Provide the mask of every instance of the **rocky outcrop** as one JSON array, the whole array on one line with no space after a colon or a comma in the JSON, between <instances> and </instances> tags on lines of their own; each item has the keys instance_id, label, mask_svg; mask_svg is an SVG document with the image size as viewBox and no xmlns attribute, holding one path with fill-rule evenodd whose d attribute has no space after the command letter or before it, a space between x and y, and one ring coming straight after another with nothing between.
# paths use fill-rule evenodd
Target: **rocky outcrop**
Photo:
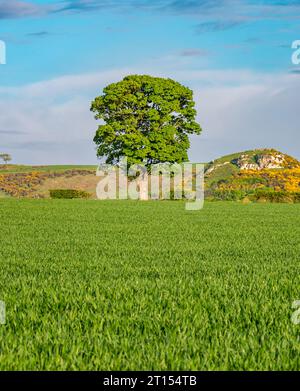
<instances>
[{"instance_id":1,"label":"rocky outcrop","mask_svg":"<svg viewBox=\"0 0 300 391\"><path fill-rule=\"evenodd\" d=\"M291 169L300 168L300 162L296 159L288 155L274 149L256 149L239 153L235 153L230 155L224 156L208 163L205 168L205 178L212 183L221 179L227 180L237 173L242 172L255 170L256 171L262 171L286 169Z\"/></svg>"},{"instance_id":2,"label":"rocky outcrop","mask_svg":"<svg viewBox=\"0 0 300 391\"><path fill-rule=\"evenodd\" d=\"M253 170L274 169L278 169L286 167L285 160L285 155L277 152L276 153L262 154L258 154L254 156L250 156L246 154L243 154L237 159L232 160L232 163L238 166L242 170Z\"/></svg>"},{"instance_id":3,"label":"rocky outcrop","mask_svg":"<svg viewBox=\"0 0 300 391\"><path fill-rule=\"evenodd\" d=\"M280 153L276 153L278 154L270 155L258 155L257 157L257 161L260 169L267 169L284 168L285 166L285 156Z\"/></svg>"}]
</instances>

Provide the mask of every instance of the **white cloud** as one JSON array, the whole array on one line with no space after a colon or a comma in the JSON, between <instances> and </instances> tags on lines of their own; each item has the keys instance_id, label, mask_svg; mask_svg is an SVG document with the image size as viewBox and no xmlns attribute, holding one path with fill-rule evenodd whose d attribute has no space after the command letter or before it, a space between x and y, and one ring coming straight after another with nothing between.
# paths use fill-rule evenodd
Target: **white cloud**
<instances>
[{"instance_id":1,"label":"white cloud","mask_svg":"<svg viewBox=\"0 0 300 391\"><path fill-rule=\"evenodd\" d=\"M221 86L215 86L197 91L197 99L199 103L199 120L203 127L205 138L202 143L201 138L192 144L191 153L192 160L197 160L199 155L206 161L227 153L262 147L272 147L300 158L300 145L298 112L298 98L300 86L300 78L282 75L269 76L257 83L246 83L237 87Z\"/></svg>"},{"instance_id":2,"label":"white cloud","mask_svg":"<svg viewBox=\"0 0 300 391\"><path fill-rule=\"evenodd\" d=\"M105 85L119 80L127 74L140 73L154 74L160 76L171 77L188 85L195 91L199 121L203 128L201 137L193 137L190 158L194 161L207 161L224 154L255 147L274 147L300 158L300 143L297 107L300 84L300 75L284 74L267 74L241 70L234 71L218 70L206 70L187 72L180 71L168 72L155 72L148 70L121 69L92 74L66 76L17 88L4 87L0 88L0 125L1 149L13 154L15 162L41 164L57 164L61 163L85 164L96 162L94 145L92 140L97 124L89 110L91 100L100 93Z\"/></svg>"}]
</instances>

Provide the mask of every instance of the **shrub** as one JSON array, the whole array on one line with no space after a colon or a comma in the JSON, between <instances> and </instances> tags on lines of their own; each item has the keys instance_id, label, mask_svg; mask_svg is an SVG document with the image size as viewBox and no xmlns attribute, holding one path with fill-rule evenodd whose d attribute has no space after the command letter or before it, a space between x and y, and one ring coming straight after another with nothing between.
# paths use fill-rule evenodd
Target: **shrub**
<instances>
[{"instance_id":1,"label":"shrub","mask_svg":"<svg viewBox=\"0 0 300 391\"><path fill-rule=\"evenodd\" d=\"M266 190L258 189L253 194L253 199L257 201L280 202L294 202L294 197L293 193L291 193L284 191L275 191L271 189L270 190Z\"/></svg>"},{"instance_id":2,"label":"shrub","mask_svg":"<svg viewBox=\"0 0 300 391\"><path fill-rule=\"evenodd\" d=\"M296 192L294 193L293 194L293 199L295 203L299 203L300 201L300 192Z\"/></svg>"},{"instance_id":3,"label":"shrub","mask_svg":"<svg viewBox=\"0 0 300 391\"><path fill-rule=\"evenodd\" d=\"M81 198L85 199L90 198L91 194L87 192L81 190L67 189L57 189L53 190L50 190L50 197L53 199L68 199Z\"/></svg>"},{"instance_id":4,"label":"shrub","mask_svg":"<svg viewBox=\"0 0 300 391\"><path fill-rule=\"evenodd\" d=\"M245 191L239 190L214 190L212 194L214 199L218 200L231 201L237 201L242 199L247 195Z\"/></svg>"}]
</instances>

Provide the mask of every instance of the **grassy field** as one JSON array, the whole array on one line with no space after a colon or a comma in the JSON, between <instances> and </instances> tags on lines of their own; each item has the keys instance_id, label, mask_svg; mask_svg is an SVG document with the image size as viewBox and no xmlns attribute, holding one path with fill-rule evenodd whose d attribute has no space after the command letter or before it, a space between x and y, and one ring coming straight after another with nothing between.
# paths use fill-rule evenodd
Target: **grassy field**
<instances>
[{"instance_id":1,"label":"grassy field","mask_svg":"<svg viewBox=\"0 0 300 391\"><path fill-rule=\"evenodd\" d=\"M4 164L0 165L0 174L15 173L19 173L42 172L61 172L69 170L92 170L96 171L97 167L96 165L47 165L43 166L17 165L9 165L5 166Z\"/></svg>"},{"instance_id":2,"label":"grassy field","mask_svg":"<svg viewBox=\"0 0 300 391\"><path fill-rule=\"evenodd\" d=\"M0 223L1 235L0 258L0 300L6 301L6 325L0 325L0 370L7 370L202 370L300 370L300 327L291 322L292 302L300 297L300 205L270 204L206 203L204 210L193 212L185 211L183 202L85 201L24 200L0 199Z\"/></svg>"}]
</instances>

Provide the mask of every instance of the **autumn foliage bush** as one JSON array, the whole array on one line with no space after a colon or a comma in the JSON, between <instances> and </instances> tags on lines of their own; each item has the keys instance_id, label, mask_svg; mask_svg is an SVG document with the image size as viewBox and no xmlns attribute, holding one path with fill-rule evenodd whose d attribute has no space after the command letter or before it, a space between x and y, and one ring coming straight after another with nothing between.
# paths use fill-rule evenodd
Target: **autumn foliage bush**
<instances>
[{"instance_id":1,"label":"autumn foliage bush","mask_svg":"<svg viewBox=\"0 0 300 391\"><path fill-rule=\"evenodd\" d=\"M286 202L291 203L296 202L294 198L293 193L285 191L264 190L258 189L260 190L256 190L252 196L252 199L256 201L277 202Z\"/></svg>"},{"instance_id":2,"label":"autumn foliage bush","mask_svg":"<svg viewBox=\"0 0 300 391\"><path fill-rule=\"evenodd\" d=\"M254 170L243 170L232 176L231 178L220 180L211 186L210 193L214 199L221 200L240 200L251 195L251 199L256 201L263 200L270 202L300 202L300 167L296 168L288 169L276 169Z\"/></svg>"},{"instance_id":3,"label":"autumn foliage bush","mask_svg":"<svg viewBox=\"0 0 300 391\"><path fill-rule=\"evenodd\" d=\"M61 177L71 177L77 175L86 175L95 174L94 171L84 170L66 170L68 171L56 172L41 172L19 173L9 173L0 175L0 191L1 191L13 197L27 197L31 198L42 197L37 191L38 187L47 179Z\"/></svg>"}]
</instances>

